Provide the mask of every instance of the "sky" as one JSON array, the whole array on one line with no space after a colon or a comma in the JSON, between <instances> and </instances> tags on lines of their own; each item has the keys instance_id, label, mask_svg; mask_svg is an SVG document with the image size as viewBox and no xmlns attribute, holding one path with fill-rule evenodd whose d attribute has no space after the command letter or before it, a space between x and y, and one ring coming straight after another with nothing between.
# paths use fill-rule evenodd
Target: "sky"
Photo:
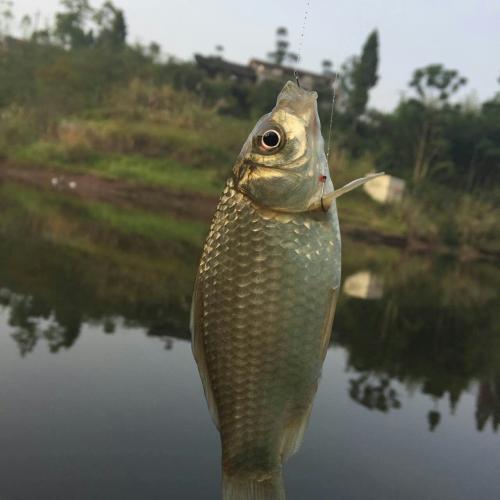
<instances>
[{"instance_id":1,"label":"sky","mask_svg":"<svg viewBox=\"0 0 500 500\"><path fill-rule=\"evenodd\" d=\"M310 4L301 51L301 68L320 72L322 59L332 59L337 70L344 60L354 54L359 54L367 35L375 28L379 31L380 43L379 82L371 93L370 106L383 110L391 110L398 102L402 92L410 93L407 86L414 69L433 63L442 63L447 67L457 70L469 80L460 97L481 101L491 97L500 90L500 0L310 0L246 0L114 0L115 4L125 11L129 29L129 41L145 43L157 41L164 52L185 59L191 59L194 53L215 54L214 47L219 44L225 46L224 57L235 62L246 63L253 57L263 58L274 48L276 27L287 26L289 33L290 49L298 53L300 47L301 33L306 5ZM59 0L13 0L17 21L25 14L41 13L41 19L51 19L59 4ZM90 0L94 6L102 3Z\"/></svg>"}]
</instances>

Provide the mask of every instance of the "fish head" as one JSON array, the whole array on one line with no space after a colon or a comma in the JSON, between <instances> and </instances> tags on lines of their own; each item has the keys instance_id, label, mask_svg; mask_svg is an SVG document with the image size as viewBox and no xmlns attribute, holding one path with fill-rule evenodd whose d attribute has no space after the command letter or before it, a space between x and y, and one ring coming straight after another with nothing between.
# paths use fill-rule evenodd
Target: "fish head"
<instances>
[{"instance_id":1,"label":"fish head","mask_svg":"<svg viewBox=\"0 0 500 500\"><path fill-rule=\"evenodd\" d=\"M293 82L288 81L278 96L276 105L271 112L260 118L244 144L233 170L233 179L235 188L248 197L257 205L279 211L294 212L307 211L310 206L320 201L323 194L333 191L333 186L329 173L317 107L317 93L303 89Z\"/></svg>"}]
</instances>

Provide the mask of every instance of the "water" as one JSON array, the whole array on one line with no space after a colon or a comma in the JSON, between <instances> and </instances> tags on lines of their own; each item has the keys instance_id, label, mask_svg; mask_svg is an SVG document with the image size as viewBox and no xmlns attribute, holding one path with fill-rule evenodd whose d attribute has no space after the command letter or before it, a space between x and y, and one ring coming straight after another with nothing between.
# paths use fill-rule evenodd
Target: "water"
<instances>
[{"instance_id":1,"label":"water","mask_svg":"<svg viewBox=\"0 0 500 500\"><path fill-rule=\"evenodd\" d=\"M89 221L89 214L79 205L37 193L3 188L0 206L0 500L51 499L219 499L219 446L217 432L210 420L190 348L187 321L192 280L199 248L191 242L133 235L103 218ZM329 349L310 424L301 451L284 467L288 499L497 499L500 493L500 344L498 293L500 274L497 264L462 263L407 255L381 246L375 247L344 240L344 287L338 307L332 345Z\"/></svg>"}]
</instances>

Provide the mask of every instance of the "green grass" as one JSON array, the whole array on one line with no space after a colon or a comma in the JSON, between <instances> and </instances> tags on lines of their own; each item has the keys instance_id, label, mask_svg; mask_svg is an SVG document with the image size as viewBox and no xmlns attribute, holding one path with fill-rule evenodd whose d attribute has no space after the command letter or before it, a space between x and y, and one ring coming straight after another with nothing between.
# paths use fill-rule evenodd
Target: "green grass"
<instances>
[{"instance_id":1,"label":"green grass","mask_svg":"<svg viewBox=\"0 0 500 500\"><path fill-rule=\"evenodd\" d=\"M207 225L187 220L173 218L138 210L120 209L104 203L83 201L52 193L48 194L6 183L0 190L4 200L15 204L14 212L20 209L33 216L33 220L53 221L52 227L57 226L56 218L69 216L70 212L82 223L79 228L82 232L85 224L100 227L109 231L115 231L124 235L135 235L152 240L167 240L184 242L196 246L200 246L207 232Z\"/></svg>"},{"instance_id":2,"label":"green grass","mask_svg":"<svg viewBox=\"0 0 500 500\"><path fill-rule=\"evenodd\" d=\"M111 158L102 157L90 167L93 172L113 178L120 178L173 188L178 190L199 192L209 194L219 194L223 184L217 177L217 173L211 168L197 169L169 160L122 156Z\"/></svg>"},{"instance_id":3,"label":"green grass","mask_svg":"<svg viewBox=\"0 0 500 500\"><path fill-rule=\"evenodd\" d=\"M214 168L195 168L170 159L154 158L149 158L136 155L124 155L100 153L96 153L92 156L74 159L68 157L68 152L62 147L54 144L43 142L36 142L29 146L11 151L10 158L22 164L42 166L56 168L69 172L82 174L87 173L114 179L122 179L152 185L167 187L176 190L216 195L221 192L223 182L219 173ZM229 176L231 166L229 164L227 170Z\"/></svg>"},{"instance_id":4,"label":"green grass","mask_svg":"<svg viewBox=\"0 0 500 500\"><path fill-rule=\"evenodd\" d=\"M207 232L207 226L203 224L190 221L170 218L146 212L134 210L120 210L106 204L101 203L91 202L82 207L82 211L88 216L89 220L104 224L116 230L125 234L132 234L152 239L161 240L172 240L186 242L197 246L201 244Z\"/></svg>"},{"instance_id":5,"label":"green grass","mask_svg":"<svg viewBox=\"0 0 500 500\"><path fill-rule=\"evenodd\" d=\"M370 199L366 193L362 192L362 188L358 188L357 192L351 192L339 198L337 202L340 224L345 223L349 225L361 228L371 229L389 235L405 235L407 227L400 215L399 207L392 205L381 205Z\"/></svg>"}]
</instances>

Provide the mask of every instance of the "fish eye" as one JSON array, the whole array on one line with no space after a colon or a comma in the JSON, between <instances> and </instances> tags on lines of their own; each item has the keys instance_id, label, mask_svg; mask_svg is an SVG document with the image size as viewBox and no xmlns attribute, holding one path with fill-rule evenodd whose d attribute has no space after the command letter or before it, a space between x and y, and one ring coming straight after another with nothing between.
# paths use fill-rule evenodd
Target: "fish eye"
<instances>
[{"instance_id":1,"label":"fish eye","mask_svg":"<svg viewBox=\"0 0 500 500\"><path fill-rule=\"evenodd\" d=\"M267 151L273 150L280 146L282 139L281 135L278 131L274 129L270 129L263 133L260 140L262 148Z\"/></svg>"}]
</instances>

